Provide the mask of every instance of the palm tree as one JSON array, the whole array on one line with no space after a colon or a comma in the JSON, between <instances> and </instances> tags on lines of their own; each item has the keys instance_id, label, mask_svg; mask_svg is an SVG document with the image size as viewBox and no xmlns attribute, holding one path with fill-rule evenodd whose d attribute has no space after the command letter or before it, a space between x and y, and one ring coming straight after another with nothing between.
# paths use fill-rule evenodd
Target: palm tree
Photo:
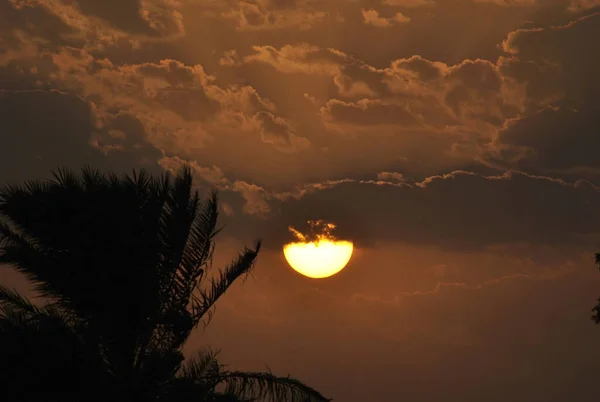
<instances>
[{"instance_id":1,"label":"palm tree","mask_svg":"<svg viewBox=\"0 0 600 402\"><path fill-rule=\"evenodd\" d=\"M215 303L237 279L250 273L261 246L259 241L251 248L244 248L225 269L212 272L212 258L217 227L218 197L214 192L202 203L197 191L193 191L191 170L186 166L175 177L167 173L155 178L143 171L120 177L113 173L104 174L85 166L80 175L58 168L51 180L26 182L23 186L5 186L0 189L0 212L6 219L0 222L0 263L12 265L29 279L48 303L39 308L16 292L0 287L0 360L14 365L21 360L22 372L16 371L11 385L21 394L28 389L49 389L58 400L183 401L245 401L262 399L297 401L328 401L320 393L296 380L267 373L251 373L225 370L209 349L185 363L181 349L191 333L201 323L207 324L214 310ZM33 394L30 400L41 400ZM45 369L45 375L35 375Z\"/></svg>"}]
</instances>

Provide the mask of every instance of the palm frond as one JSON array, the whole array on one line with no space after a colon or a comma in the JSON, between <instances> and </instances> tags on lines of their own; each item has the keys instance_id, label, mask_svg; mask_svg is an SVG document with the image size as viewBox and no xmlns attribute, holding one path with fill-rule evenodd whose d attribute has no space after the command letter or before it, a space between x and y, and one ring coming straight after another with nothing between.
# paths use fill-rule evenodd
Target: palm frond
<instances>
[{"instance_id":1,"label":"palm frond","mask_svg":"<svg viewBox=\"0 0 600 402\"><path fill-rule=\"evenodd\" d=\"M3 303L0 307L0 334L5 337L7 333L10 333L16 329L18 331L22 329L27 327L31 321L31 316L28 312L21 309L16 306L9 303Z\"/></svg>"},{"instance_id":2,"label":"palm frond","mask_svg":"<svg viewBox=\"0 0 600 402\"><path fill-rule=\"evenodd\" d=\"M200 351L182 365L176 379L192 388L187 394L196 400L200 400L210 402L254 402L255 398L247 398L228 390L224 392L217 391L216 387L222 382L221 373L224 367L217 359L219 352L210 348L206 348Z\"/></svg>"},{"instance_id":3,"label":"palm frond","mask_svg":"<svg viewBox=\"0 0 600 402\"><path fill-rule=\"evenodd\" d=\"M48 303L40 307L32 303L27 297L23 296L15 290L0 286L0 319L24 323L37 323L53 321L59 326L64 326L74 330L86 325L85 320L78 316L73 312L65 308L61 303L55 302Z\"/></svg>"},{"instance_id":4,"label":"palm frond","mask_svg":"<svg viewBox=\"0 0 600 402\"><path fill-rule=\"evenodd\" d=\"M0 263L11 265L18 271L26 276L34 285L35 290L40 292L42 296L53 298L61 298L64 294L65 289L62 287L60 282L53 280L56 276L57 272L43 268L50 266L52 258L40 248L36 240L18 233L10 228L6 222L0 222L0 257ZM64 301L69 300L65 296Z\"/></svg>"},{"instance_id":5,"label":"palm frond","mask_svg":"<svg viewBox=\"0 0 600 402\"><path fill-rule=\"evenodd\" d=\"M164 279L161 291L165 294L170 293L172 303L181 302L180 297L184 292L178 277L181 262L185 252L188 239L199 205L199 199L191 194L192 179L190 170L186 166L176 178L169 190L161 218L161 238L163 245L163 262L161 268Z\"/></svg>"},{"instance_id":6,"label":"palm frond","mask_svg":"<svg viewBox=\"0 0 600 402\"><path fill-rule=\"evenodd\" d=\"M4 311L5 308L11 308L22 312L26 314L36 315L40 314L40 309L36 306L29 300L25 297L19 294L16 290L7 288L1 285L0 286L0 312Z\"/></svg>"},{"instance_id":7,"label":"palm frond","mask_svg":"<svg viewBox=\"0 0 600 402\"><path fill-rule=\"evenodd\" d=\"M209 266L207 263L211 260L214 250L214 238L220 230L217 229L218 213L218 195L214 191L203 207L199 210L191 227L184 254L182 255L178 278L180 281L180 288L182 297L180 307L187 307L191 297L198 284L203 278Z\"/></svg>"},{"instance_id":8,"label":"palm frond","mask_svg":"<svg viewBox=\"0 0 600 402\"><path fill-rule=\"evenodd\" d=\"M261 242L257 241L253 249L246 248L240 253L233 263L227 266L225 270L219 271L217 277L211 279L209 289L201 290L199 296L195 297L192 303L192 317L196 326L202 319L214 306L216 302L238 278L249 273L253 267L261 247Z\"/></svg>"},{"instance_id":9,"label":"palm frond","mask_svg":"<svg viewBox=\"0 0 600 402\"><path fill-rule=\"evenodd\" d=\"M82 170L82 176L81 178L83 186L86 191L97 191L101 189L106 183L106 176L97 170L92 168L88 165L85 165Z\"/></svg>"},{"instance_id":10,"label":"palm frond","mask_svg":"<svg viewBox=\"0 0 600 402\"><path fill-rule=\"evenodd\" d=\"M222 367L217 358L219 351L215 351L209 348L208 348L199 352L195 356L191 358L182 366L178 375L181 378L185 378L194 382L200 381L209 387L214 388L220 380L218 380Z\"/></svg>"},{"instance_id":11,"label":"palm frond","mask_svg":"<svg viewBox=\"0 0 600 402\"><path fill-rule=\"evenodd\" d=\"M0 246L32 246L35 242L31 239L27 238L11 228L8 222L0 221Z\"/></svg>"},{"instance_id":12,"label":"palm frond","mask_svg":"<svg viewBox=\"0 0 600 402\"><path fill-rule=\"evenodd\" d=\"M266 400L274 402L282 401L295 402L322 402L331 401L331 399L325 397L314 389L293 378L287 377L278 377L269 372L263 373L234 371L228 372L229 371L220 373L220 383L225 385L225 394L229 394L236 395L243 398L250 398L260 400Z\"/></svg>"},{"instance_id":13,"label":"palm frond","mask_svg":"<svg viewBox=\"0 0 600 402\"><path fill-rule=\"evenodd\" d=\"M73 188L81 189L82 182L78 176L71 170L63 167L59 167L51 173L54 179L49 182L52 184L57 185L61 187L66 189Z\"/></svg>"}]
</instances>

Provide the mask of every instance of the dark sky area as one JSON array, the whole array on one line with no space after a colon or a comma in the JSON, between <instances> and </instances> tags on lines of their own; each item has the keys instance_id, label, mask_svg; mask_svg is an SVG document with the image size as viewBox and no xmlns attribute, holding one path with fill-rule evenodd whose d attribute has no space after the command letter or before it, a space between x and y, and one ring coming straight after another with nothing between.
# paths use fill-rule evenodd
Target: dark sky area
<instances>
[{"instance_id":1,"label":"dark sky area","mask_svg":"<svg viewBox=\"0 0 600 402\"><path fill-rule=\"evenodd\" d=\"M0 0L0 184L45 177L58 165L77 168L85 164L119 173L142 167L156 173L190 163L200 188L221 190L223 231L217 246L216 263L225 263L243 244L261 236L266 243L253 276L233 289L219 302L214 320L205 332L197 331L188 344L190 352L207 343L222 348L222 359L236 368L290 373L339 402L595 402L599 401L600 329L589 318L600 291L600 276L592 259L600 247L600 0ZM280 249L289 240L288 225L300 225L308 219L326 219L338 225L337 236L353 240L357 248L349 265L340 274L319 281L301 277L287 266ZM11 270L0 270L0 282L26 289L26 282Z\"/></svg>"}]
</instances>

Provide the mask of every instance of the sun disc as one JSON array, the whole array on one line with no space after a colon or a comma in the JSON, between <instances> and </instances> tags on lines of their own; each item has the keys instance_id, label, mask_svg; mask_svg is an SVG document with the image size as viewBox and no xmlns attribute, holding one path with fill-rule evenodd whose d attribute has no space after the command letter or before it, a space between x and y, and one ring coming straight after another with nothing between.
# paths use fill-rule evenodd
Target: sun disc
<instances>
[{"instance_id":1,"label":"sun disc","mask_svg":"<svg viewBox=\"0 0 600 402\"><path fill-rule=\"evenodd\" d=\"M286 244L283 249L285 258L290 266L296 271L301 274L311 278L324 278L329 277L338 273L348 264L353 252L353 243L349 241L324 240L309 242L295 242Z\"/></svg>"}]
</instances>

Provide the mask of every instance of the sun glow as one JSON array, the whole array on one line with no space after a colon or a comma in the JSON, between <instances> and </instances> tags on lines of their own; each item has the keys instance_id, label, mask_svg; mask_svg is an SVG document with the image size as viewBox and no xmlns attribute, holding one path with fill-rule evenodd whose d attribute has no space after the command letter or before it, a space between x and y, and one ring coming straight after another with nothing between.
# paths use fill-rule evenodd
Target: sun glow
<instances>
[{"instance_id":1,"label":"sun glow","mask_svg":"<svg viewBox=\"0 0 600 402\"><path fill-rule=\"evenodd\" d=\"M298 241L286 244L283 248L284 255L289 265L297 272L308 277L315 278L324 278L329 277L338 273L348 264L353 252L353 242L345 240L337 240L332 236L331 231L335 228L334 224L323 222L325 221L308 221L311 228L311 235L305 235L290 226L289 230L294 234ZM320 232L315 234L316 231Z\"/></svg>"}]
</instances>

